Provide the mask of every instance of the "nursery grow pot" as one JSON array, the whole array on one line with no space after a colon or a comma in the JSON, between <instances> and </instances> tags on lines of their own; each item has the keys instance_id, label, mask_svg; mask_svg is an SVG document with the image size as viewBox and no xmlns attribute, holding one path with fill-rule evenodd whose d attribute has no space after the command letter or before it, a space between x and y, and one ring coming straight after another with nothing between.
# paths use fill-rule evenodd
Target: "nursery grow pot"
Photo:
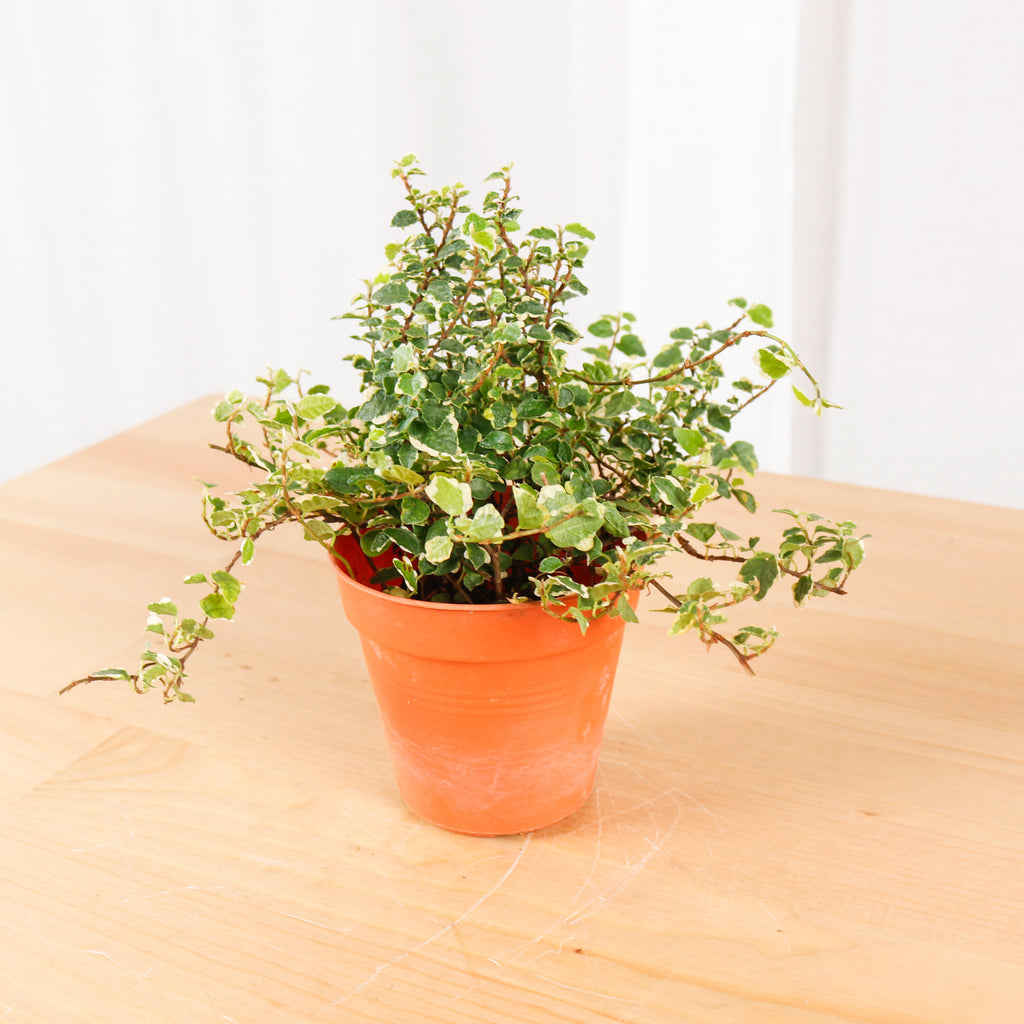
<instances>
[{"instance_id":1,"label":"nursery grow pot","mask_svg":"<svg viewBox=\"0 0 1024 1024\"><path fill-rule=\"evenodd\" d=\"M333 560L346 615L358 633L378 705L398 787L408 807L427 820L455 832L486 836L528 832L551 825L573 813L586 801L592 789L624 628L623 618L597 617L584 634L574 620L563 621L544 611L539 603L471 605L424 602L393 596L351 577L340 559Z\"/></svg>"}]
</instances>

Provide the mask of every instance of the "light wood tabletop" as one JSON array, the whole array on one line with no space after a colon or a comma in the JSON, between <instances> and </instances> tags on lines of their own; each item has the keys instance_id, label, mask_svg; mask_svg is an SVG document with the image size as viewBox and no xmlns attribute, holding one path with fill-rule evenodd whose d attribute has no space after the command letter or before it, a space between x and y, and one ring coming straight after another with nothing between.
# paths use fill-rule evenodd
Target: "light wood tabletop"
<instances>
[{"instance_id":1,"label":"light wood tabletop","mask_svg":"<svg viewBox=\"0 0 1024 1024\"><path fill-rule=\"evenodd\" d=\"M722 648L707 653L690 637L670 639L656 599L644 599L640 625L628 626L594 795L562 824L532 835L485 839L449 834L414 817L397 796L362 658L322 552L293 532L270 535L249 568L237 618L190 665L195 705L165 705L115 682L56 692L91 669L130 662L144 642L145 603L162 597L191 598L183 576L223 565L226 549L200 522L198 478L238 485L243 469L205 445L220 438L206 399L0 487L3 670L0 691L0 1020L4 1024L348 1024L352 1022L650 1022L830 1024L1014 1024L1024 1017L1024 513L767 474L753 487L765 510L783 504L855 521L873 537L849 595L794 611L784 588L756 608L786 633L749 678ZM778 518L758 513L763 537Z\"/></svg>"}]
</instances>

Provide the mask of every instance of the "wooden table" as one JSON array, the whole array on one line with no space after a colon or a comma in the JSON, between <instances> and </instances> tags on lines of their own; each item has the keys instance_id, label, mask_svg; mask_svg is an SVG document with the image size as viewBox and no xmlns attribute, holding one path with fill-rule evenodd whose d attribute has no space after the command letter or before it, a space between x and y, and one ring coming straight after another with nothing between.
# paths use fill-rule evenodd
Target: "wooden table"
<instances>
[{"instance_id":1,"label":"wooden table","mask_svg":"<svg viewBox=\"0 0 1024 1024\"><path fill-rule=\"evenodd\" d=\"M874 536L851 595L794 613L782 593L764 609L788 634L748 678L721 649L708 655L689 638L667 639L668 619L648 609L627 633L595 795L570 821L535 835L484 840L450 834L417 820L398 800L361 657L320 551L292 534L272 535L251 567L238 618L192 666L197 705L166 706L111 682L56 696L63 683L96 667L126 662L140 648L145 603L167 594L188 599L182 576L224 563L224 549L199 522L197 477L234 484L241 468L203 446L218 436L204 400L0 488L3 666L0 694L0 1021L4 1024L416 1022L714 1022L1002 1024L1024 1020L1024 515L1018 512L813 481L764 476L758 497L855 520Z\"/></svg>"}]
</instances>

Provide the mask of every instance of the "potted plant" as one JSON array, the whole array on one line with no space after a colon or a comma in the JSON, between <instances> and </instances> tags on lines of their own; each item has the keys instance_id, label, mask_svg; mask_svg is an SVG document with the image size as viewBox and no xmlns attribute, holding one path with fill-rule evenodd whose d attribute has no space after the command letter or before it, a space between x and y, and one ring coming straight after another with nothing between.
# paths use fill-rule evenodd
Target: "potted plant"
<instances>
[{"instance_id":1,"label":"potted plant","mask_svg":"<svg viewBox=\"0 0 1024 1024\"><path fill-rule=\"evenodd\" d=\"M801 375L794 397L817 414L830 405L790 344L772 333L771 310L736 297L728 325L679 327L655 348L642 341L630 312L602 316L587 327L588 341L564 313L567 301L588 291L580 276L593 234L579 223L523 230L508 167L496 172L478 209L462 184L421 190L417 161L408 155L393 168L406 200L390 224L402 234L386 248L388 270L366 283L349 312L358 346L347 358L362 381L354 408L278 369L260 378L260 398L232 391L213 410L225 434L218 448L254 471L251 485L224 497L206 486L202 515L210 530L235 548L225 567L184 580L203 589L200 617L183 617L170 599L150 604L148 625L161 647L146 646L137 669L104 668L68 685L121 678L139 693L157 688L167 700L193 700L183 688L187 666L218 620L232 619L242 587L235 570L250 563L261 535L293 521L331 556L348 616L360 632L403 795L413 809L448 828L480 834L527 831L575 811L590 791L623 628L645 587L664 596L670 631L723 647L745 668L770 647L777 633L761 624L726 632L726 617L738 604L758 603L777 581L791 585L795 603L842 592L864 553L853 524L786 509L780 543L773 548L721 525L715 509L732 502L753 513L757 503L746 483L758 466L751 444L731 438L733 419L791 374ZM702 573L681 587L665 580L663 558L681 550L699 563L735 563L736 577L724 584ZM755 346L756 377L728 380L721 357L742 344Z\"/></svg>"}]
</instances>

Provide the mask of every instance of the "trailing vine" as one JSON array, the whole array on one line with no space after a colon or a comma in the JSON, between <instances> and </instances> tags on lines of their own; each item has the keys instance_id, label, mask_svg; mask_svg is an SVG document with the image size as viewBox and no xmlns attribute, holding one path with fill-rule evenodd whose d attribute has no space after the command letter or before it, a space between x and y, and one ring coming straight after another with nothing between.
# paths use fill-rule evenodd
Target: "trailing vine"
<instances>
[{"instance_id":1,"label":"trailing vine","mask_svg":"<svg viewBox=\"0 0 1024 1024\"><path fill-rule=\"evenodd\" d=\"M357 556L372 568L371 585L417 600L468 603L539 600L554 614L573 617L584 631L595 614L636 619L626 594L650 585L667 598L671 635L692 632L708 645L721 644L746 668L772 645L777 634L771 626L754 624L727 632L726 619L741 605L756 604L782 579L789 583L795 603L843 593L865 550L854 525L792 510L779 510L788 524L774 546L727 528L717 510L733 505L753 513L757 502L748 485L758 466L752 445L731 438L734 418L788 377L795 400L820 415L830 404L792 346L774 332L770 308L735 297L728 326L679 326L660 343L644 341L629 311L599 317L582 332L566 317L565 304L588 291L581 276L594 234L580 223L524 229L508 166L492 174L478 210L461 184L421 190L416 183L422 172L413 157L404 157L393 170L405 199L390 225L401 234L385 248L388 269L365 284L341 319L355 324L355 350L345 356L362 382L359 404L346 408L323 383L304 388L300 376L273 369L260 379L259 398L233 390L213 410L225 436L215 448L252 469L255 482L226 497L205 489L202 516L211 532L235 547L222 570L190 576L185 582L205 588L200 617L181 617L173 600L153 602L146 627L164 646L142 652L138 669L104 668L67 685L121 678L141 693L156 686L167 700L191 700L182 685L191 655L213 635L212 621L232 618L243 587L235 570L252 562L259 537L289 521L337 557ZM665 579L662 560L677 551L703 563L734 563L737 575L724 585L702 574L681 589ZM720 356L753 345L752 377L728 380ZM570 363L570 347L581 346L584 358Z\"/></svg>"}]
</instances>

